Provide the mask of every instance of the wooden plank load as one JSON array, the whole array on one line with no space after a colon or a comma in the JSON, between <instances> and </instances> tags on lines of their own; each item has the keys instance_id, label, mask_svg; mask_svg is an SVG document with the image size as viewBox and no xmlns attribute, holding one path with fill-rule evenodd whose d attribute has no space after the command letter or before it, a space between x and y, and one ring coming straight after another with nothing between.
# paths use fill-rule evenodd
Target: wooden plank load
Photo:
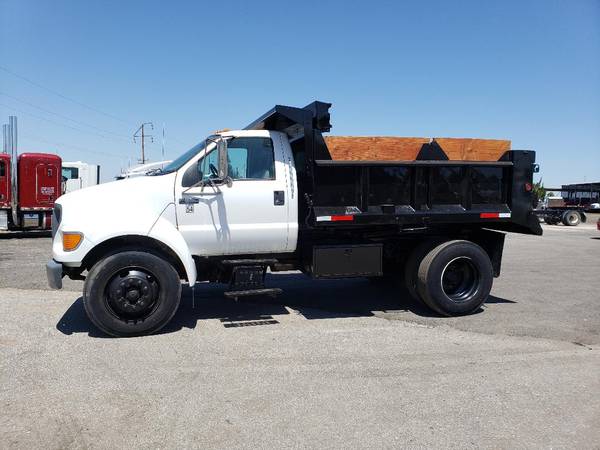
<instances>
[{"instance_id":1,"label":"wooden plank load","mask_svg":"<svg viewBox=\"0 0 600 450\"><path fill-rule=\"evenodd\" d=\"M444 138L392 137L325 136L325 141L332 160L347 161L357 160L368 161L408 161L420 159L426 159L423 155L432 153L424 151L433 147L442 150L449 160L480 161L498 161L506 151L510 150L512 141L506 140L478 139L464 138Z\"/></svg>"}]
</instances>

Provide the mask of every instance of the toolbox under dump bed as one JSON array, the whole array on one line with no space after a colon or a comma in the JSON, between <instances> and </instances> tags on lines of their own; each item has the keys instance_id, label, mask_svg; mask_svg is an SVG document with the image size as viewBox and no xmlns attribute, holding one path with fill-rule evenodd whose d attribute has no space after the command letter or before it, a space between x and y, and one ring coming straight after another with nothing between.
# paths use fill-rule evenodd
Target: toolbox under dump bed
<instances>
[{"instance_id":1,"label":"toolbox under dump bed","mask_svg":"<svg viewBox=\"0 0 600 450\"><path fill-rule=\"evenodd\" d=\"M303 108L277 106L245 128L250 129L267 129L285 132L289 137L294 155L300 192L305 201L300 203L300 218L305 217L304 225L311 227L398 227L405 229L424 227L457 227L484 228L538 235L543 234L539 222L533 211L532 175L536 168L534 151L506 150L494 161L475 160L478 151L472 152L469 160L451 160L437 140L427 140L419 144L419 150L413 160L387 160L333 159L322 133L330 131L329 103L314 102ZM348 138L346 145L352 146L352 138ZM379 144L386 146L386 137ZM489 157L490 152L481 152Z\"/></svg>"}]
</instances>

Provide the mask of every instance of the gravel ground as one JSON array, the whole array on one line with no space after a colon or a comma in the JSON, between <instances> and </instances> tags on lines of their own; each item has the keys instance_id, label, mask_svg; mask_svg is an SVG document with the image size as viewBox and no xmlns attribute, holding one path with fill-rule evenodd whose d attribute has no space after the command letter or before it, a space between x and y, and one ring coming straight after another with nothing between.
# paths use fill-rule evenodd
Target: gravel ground
<instances>
[{"instance_id":1,"label":"gravel ground","mask_svg":"<svg viewBox=\"0 0 600 450\"><path fill-rule=\"evenodd\" d=\"M186 288L181 307L171 324L160 335L128 339L107 339L88 322L81 303L81 282L65 281L65 291L47 291L43 264L49 257L49 238L0 239L0 371L0 448L32 448L228 447L241 448L304 447L569 448L600 448L600 313L600 235L593 220L579 227L545 226L544 237L508 236L501 278L496 279L491 299L479 313L463 318L438 318L408 299L405 291L392 286L375 286L364 280L312 281L297 273L271 274L271 283L285 289L276 301L232 302L221 297L222 286L197 285L194 295Z\"/></svg>"}]
</instances>

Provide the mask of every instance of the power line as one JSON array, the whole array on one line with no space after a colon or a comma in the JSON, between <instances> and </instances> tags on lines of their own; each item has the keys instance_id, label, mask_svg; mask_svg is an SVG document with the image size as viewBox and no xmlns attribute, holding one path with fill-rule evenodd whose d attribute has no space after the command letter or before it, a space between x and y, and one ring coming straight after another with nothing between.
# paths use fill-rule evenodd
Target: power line
<instances>
[{"instance_id":1,"label":"power line","mask_svg":"<svg viewBox=\"0 0 600 450\"><path fill-rule=\"evenodd\" d=\"M0 95L7 97L42 111L73 122L78 124L92 128L101 132L124 138L129 139L129 136L123 135L107 130L98 127L69 117L53 111L47 109L34 104L27 101L11 95L0 91Z\"/></svg>"},{"instance_id":2,"label":"power line","mask_svg":"<svg viewBox=\"0 0 600 450\"><path fill-rule=\"evenodd\" d=\"M66 96L52 89L46 87L24 76L18 74L12 71L5 67L0 66L0 70L1 70L25 81L39 88L47 91L63 99L71 102L95 112L111 118L126 124L130 126L129 122L112 114L107 113Z\"/></svg>"},{"instance_id":3,"label":"power line","mask_svg":"<svg viewBox=\"0 0 600 450\"><path fill-rule=\"evenodd\" d=\"M107 139L115 140L121 138L116 138L108 136L88 130L86 130L66 124L62 123L40 116L31 113L5 104L0 102L0 105L10 110L16 111L23 114L33 117L39 120L41 120L57 125L72 129L73 130L98 136Z\"/></svg>"},{"instance_id":4,"label":"power line","mask_svg":"<svg viewBox=\"0 0 600 450\"><path fill-rule=\"evenodd\" d=\"M40 84L3 66L0 66L0 70L1 70L15 77L23 80L43 90L45 90L63 99L95 112L111 118L130 126L130 122L114 115L100 110L64 95L54 90ZM71 121L100 130L106 133L113 134L120 137L127 138L126 136L100 129L100 128L63 116L62 117ZM179 139L173 136L168 138L183 145L188 145ZM29 105L41 110L44 110L42 108L29 103ZM59 116L62 116L49 110L45 111ZM8 96L18 101L26 102L11 96ZM71 127L69 127L78 131L85 131ZM42 119L43 120L49 120L47 119Z\"/></svg>"},{"instance_id":5,"label":"power line","mask_svg":"<svg viewBox=\"0 0 600 450\"><path fill-rule=\"evenodd\" d=\"M82 147L70 144L63 143L57 142L49 141L41 137L32 134L26 133L28 134L20 134L25 138L59 147L67 147L71 148L88 153L93 153L101 155L106 156L117 158L122 160L129 158L124 155L118 155L110 153L92 150Z\"/></svg>"}]
</instances>

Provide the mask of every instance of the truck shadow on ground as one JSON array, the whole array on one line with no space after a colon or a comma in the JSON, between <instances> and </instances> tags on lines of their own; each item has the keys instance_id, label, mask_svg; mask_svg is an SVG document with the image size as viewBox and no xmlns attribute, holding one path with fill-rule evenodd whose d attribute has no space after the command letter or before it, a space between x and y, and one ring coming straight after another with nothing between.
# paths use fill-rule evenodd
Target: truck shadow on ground
<instances>
[{"instance_id":1,"label":"truck shadow on ground","mask_svg":"<svg viewBox=\"0 0 600 450\"><path fill-rule=\"evenodd\" d=\"M159 334L176 332L184 328L193 329L203 320L216 319L222 323L224 328L230 328L278 324L277 316L297 314L309 320L354 317L365 317L388 313L405 312L418 316L436 318L443 322L444 317L437 315L412 298L406 289L398 283L374 283L364 279L328 280L313 280L303 274L295 273L289 274L269 274L266 286L283 288L283 293L275 298L257 297L236 301L223 297L226 285L198 283L194 291L189 287L185 286L182 291L182 297L179 309L171 321ZM92 337L108 337L90 322L85 313L81 296L69 308L55 326L62 334L87 333ZM486 303L517 303L511 300L490 296ZM482 308L474 314L482 313Z\"/></svg>"}]
</instances>

